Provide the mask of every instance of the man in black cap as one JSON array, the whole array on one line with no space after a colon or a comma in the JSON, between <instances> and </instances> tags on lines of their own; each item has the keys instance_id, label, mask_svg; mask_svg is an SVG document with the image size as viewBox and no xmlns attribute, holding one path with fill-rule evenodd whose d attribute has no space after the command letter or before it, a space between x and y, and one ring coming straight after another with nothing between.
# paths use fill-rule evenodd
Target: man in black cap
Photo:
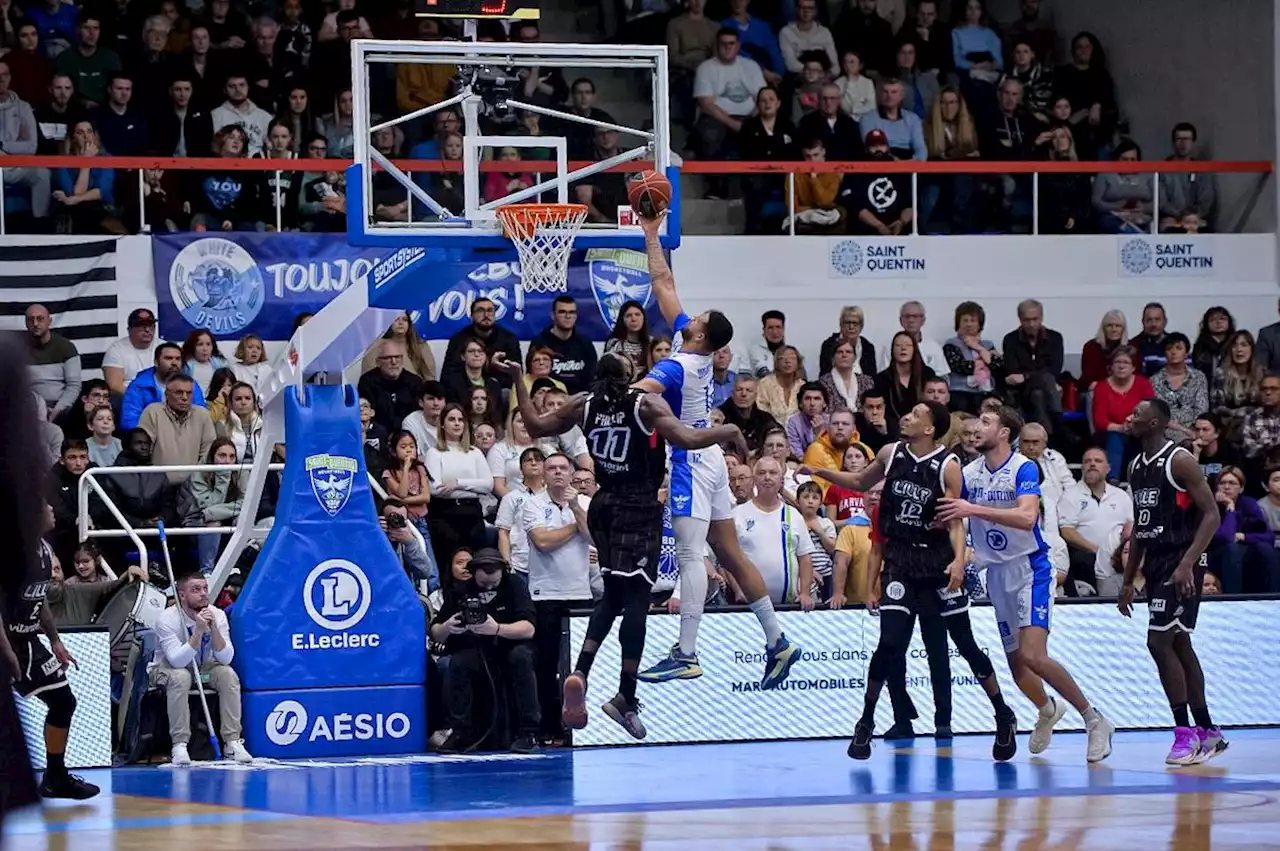
<instances>
[{"instance_id":1,"label":"man in black cap","mask_svg":"<svg viewBox=\"0 0 1280 851\"><path fill-rule=\"evenodd\" d=\"M491 689L491 683L503 683L514 704L518 727L510 749L517 754L536 751L540 714L535 677L533 639L536 613L525 579L511 571L498 550L487 548L476 551L463 572L467 579L446 590L443 603L430 628L431 641L444 644L449 660L446 701L452 731L439 750L452 753L469 751L483 744L492 725L489 718L473 718L475 689ZM466 551L460 550L451 561L455 563ZM502 707L491 707L490 713L504 711ZM493 691L491 700L501 693Z\"/></svg>"},{"instance_id":2,"label":"man in black cap","mask_svg":"<svg viewBox=\"0 0 1280 851\"><path fill-rule=\"evenodd\" d=\"M126 388L138 373L153 366L156 324L155 315L150 309L140 308L132 311L127 318L128 334L114 341L105 352L102 364L103 373L113 398L122 396Z\"/></svg>"}]
</instances>

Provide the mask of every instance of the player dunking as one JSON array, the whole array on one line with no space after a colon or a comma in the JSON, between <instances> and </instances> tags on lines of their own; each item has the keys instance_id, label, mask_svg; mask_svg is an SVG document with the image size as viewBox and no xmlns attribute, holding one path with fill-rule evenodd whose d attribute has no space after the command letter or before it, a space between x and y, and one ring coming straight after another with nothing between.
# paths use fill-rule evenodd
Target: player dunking
<instances>
[{"instance_id":1,"label":"player dunking","mask_svg":"<svg viewBox=\"0 0 1280 851\"><path fill-rule=\"evenodd\" d=\"M1028 746L1034 755L1047 749L1054 726L1065 713L1065 707L1045 693L1045 681L1082 714L1088 735L1087 761L1098 762L1111 754L1115 725L1090 704L1068 671L1047 653L1055 574L1049 559L1049 549L1039 531L1040 507L1039 471L1035 462L1012 450L1010 441L1023 429L1022 417L1010 407L982 413L978 428L980 457L963 469L963 498L943 498L937 516L943 523L968 518L973 546L979 562L987 565L987 587L1014 681L1040 711Z\"/></svg>"},{"instance_id":2,"label":"player dunking","mask_svg":"<svg viewBox=\"0 0 1280 851\"><path fill-rule=\"evenodd\" d=\"M878 530L884 539L883 576L868 576L868 607L878 605L881 619L879 642L869 664L863 714L857 724L847 753L855 759L868 759L871 754L875 711L880 692L891 671L904 667L916 618L942 618L951 637L992 701L997 729L992 756L999 761L1009 760L1016 754L1016 716L1003 699L991 661L975 641L968 615L968 597L962 587L965 562L965 529L960 519L941 526L933 521L940 499L959 496L962 488L960 460L936 440L950 425L950 414L944 405L931 402L918 404L900 420L902 441L884 446L866 470L857 474L814 468L801 470L853 490L866 491L883 479L885 483L878 512ZM935 704L950 703L950 682L948 669L944 694L935 694Z\"/></svg>"},{"instance_id":3,"label":"player dunking","mask_svg":"<svg viewBox=\"0 0 1280 851\"><path fill-rule=\"evenodd\" d=\"M1206 703L1203 671L1191 641L1198 614L1205 569L1205 551L1220 523L1219 509L1200 467L1189 451L1164 438L1172 414L1164 401L1153 398L1139 403L1129 420L1130 432L1142 442L1142 451L1132 464L1130 476L1135 522L1118 608L1126 617L1131 615L1135 579L1140 566L1144 576L1149 616L1147 643L1174 716L1175 738L1165 763L1181 766L1203 762L1226 750L1228 744L1219 728L1213 725Z\"/></svg>"},{"instance_id":4,"label":"player dunking","mask_svg":"<svg viewBox=\"0 0 1280 851\"><path fill-rule=\"evenodd\" d=\"M800 648L783 636L765 583L740 546L732 515L733 504L723 452L717 444L697 451L673 447L670 453L671 473L670 499L680 576L680 638L668 656L638 676L644 682L697 678L702 672L696 653L697 632L706 597L708 577L702 557L707 542L742 590L766 635L766 665L760 688L768 691L783 682L800 655ZM653 218L640 217L645 236L652 291L665 318L680 336L675 352L635 385L638 389L661 395L681 422L695 429L707 429L713 391L711 384L713 354L731 342L734 327L723 313L711 309L693 318L684 312L675 288L675 280L657 236L662 216Z\"/></svg>"},{"instance_id":5,"label":"player dunking","mask_svg":"<svg viewBox=\"0 0 1280 851\"><path fill-rule=\"evenodd\" d=\"M745 448L743 437L736 425L697 430L681 423L661 397L629 387L633 378L629 359L612 352L601 357L590 392L575 395L563 407L541 413L534 409L518 366L496 355L494 368L511 375L526 428L532 438L558 435L577 425L582 426L600 488L592 499L588 515L589 531L596 550L606 590L594 608L574 671L565 679L562 721L568 729L581 729L587 725L585 698L588 676L597 652L619 614L622 667L619 692L601 710L638 740L647 734L638 716L640 705L636 698L637 675L644 647L649 600L661 558L663 505L657 497L666 473L666 443L683 450L698 450L724 441Z\"/></svg>"}]
</instances>

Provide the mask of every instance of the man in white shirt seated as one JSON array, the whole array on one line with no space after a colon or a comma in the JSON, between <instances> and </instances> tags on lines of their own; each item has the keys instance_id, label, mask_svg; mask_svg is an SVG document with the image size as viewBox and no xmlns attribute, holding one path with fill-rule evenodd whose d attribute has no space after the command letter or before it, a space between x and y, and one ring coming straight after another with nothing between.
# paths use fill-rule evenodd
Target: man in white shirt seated
<instances>
[{"instance_id":1,"label":"man in white shirt seated","mask_svg":"<svg viewBox=\"0 0 1280 851\"><path fill-rule=\"evenodd\" d=\"M755 497L733 508L734 522L745 555L757 566L775 604L799 602L806 611L813 608L814 573L811 558L814 548L804 519L798 510L785 504L781 498L783 472L778 460L766 456L756 462L754 468Z\"/></svg>"},{"instance_id":2,"label":"man in white shirt seated","mask_svg":"<svg viewBox=\"0 0 1280 851\"><path fill-rule=\"evenodd\" d=\"M1113 597L1118 595L1122 585L1122 573L1115 570L1113 563L1114 551L1130 534L1134 520L1132 499L1127 492L1106 482L1110 471L1104 448L1092 447L1085 451L1082 461L1082 480L1066 490L1060 500L1058 512L1061 536L1068 543L1071 566L1067 586L1068 594L1074 593L1074 579L1094 586L1099 596Z\"/></svg>"},{"instance_id":3,"label":"man in white shirt seated","mask_svg":"<svg viewBox=\"0 0 1280 851\"><path fill-rule=\"evenodd\" d=\"M922 329L926 321L925 307L918 301L908 301L900 307L900 325L902 330L912 335L916 339L918 349L925 365L931 369L937 376L945 376L949 374L949 368L940 344L923 336ZM881 370L889 368L892 346L883 346L879 352L879 366Z\"/></svg>"},{"instance_id":4,"label":"man in white shirt seated","mask_svg":"<svg viewBox=\"0 0 1280 851\"><path fill-rule=\"evenodd\" d=\"M113 396L120 397L138 373L153 366L154 356L156 321L154 314L149 309L141 308L131 312L127 319L128 335L116 340L107 348L102 361L102 372Z\"/></svg>"},{"instance_id":5,"label":"man in white shirt seated","mask_svg":"<svg viewBox=\"0 0 1280 851\"><path fill-rule=\"evenodd\" d=\"M593 605L589 571L590 536L586 513L570 483L573 466L566 454L558 453L547 457L543 464L545 488L527 499L522 507L522 526L529 539L529 589L537 615L535 626L536 677L541 711L542 736L552 740L563 740L564 732L561 717L561 687L559 676L562 620L571 609L589 608Z\"/></svg>"},{"instance_id":6,"label":"man in white shirt seated","mask_svg":"<svg viewBox=\"0 0 1280 851\"><path fill-rule=\"evenodd\" d=\"M1056 509L1063 493L1074 486L1076 482L1065 458L1061 453L1047 446L1048 434L1044 427L1038 423L1027 423L1020 433L1018 451L1031 460L1035 461L1043 473L1041 488L1042 499L1047 504L1052 502Z\"/></svg>"},{"instance_id":7,"label":"man in white shirt seated","mask_svg":"<svg viewBox=\"0 0 1280 851\"><path fill-rule=\"evenodd\" d=\"M756 62L740 55L740 38L737 29L723 26L717 34L715 56L703 62L696 68L693 93L700 112L689 142L698 159L706 160L727 159L737 148L742 121L754 114L756 94L765 86L764 74Z\"/></svg>"},{"instance_id":8,"label":"man in white shirt seated","mask_svg":"<svg viewBox=\"0 0 1280 851\"><path fill-rule=\"evenodd\" d=\"M536 447L530 447L520 454L520 464L522 482L513 483L499 504L495 521L498 532L498 550L513 570L527 576L529 569L529 549L528 538L523 526L523 506L531 494L541 492L543 488L543 474L544 452Z\"/></svg>"},{"instance_id":9,"label":"man in white shirt seated","mask_svg":"<svg viewBox=\"0 0 1280 851\"><path fill-rule=\"evenodd\" d=\"M241 687L239 677L230 666L234 653L225 612L210 605L208 584L204 576L197 573L179 578L176 583L177 603L162 613L155 626L156 644L154 682L165 687L172 748L172 765L179 766L192 764L187 745L191 735L189 695L193 687L192 662L208 679L208 685L218 696L221 734L224 756L240 763L252 763L252 757L243 745L241 721Z\"/></svg>"}]
</instances>

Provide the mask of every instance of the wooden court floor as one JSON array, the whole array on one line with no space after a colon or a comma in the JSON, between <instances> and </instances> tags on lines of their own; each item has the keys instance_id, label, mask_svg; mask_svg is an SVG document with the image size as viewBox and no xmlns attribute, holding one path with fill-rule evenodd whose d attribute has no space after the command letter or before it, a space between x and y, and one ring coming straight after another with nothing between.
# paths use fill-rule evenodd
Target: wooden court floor
<instances>
[{"instance_id":1,"label":"wooden court floor","mask_svg":"<svg viewBox=\"0 0 1280 851\"><path fill-rule=\"evenodd\" d=\"M86 775L105 786L102 797L83 805L54 805L19 816L10 826L5 851L48 849L267 851L373 848L664 849L770 849L975 849L1031 851L1280 849L1280 730L1233 731L1230 751L1206 766L1169 770L1162 763L1170 738L1164 733L1120 733L1111 759L1098 766L1085 765L1083 736L1059 734L1046 754L1032 758L1023 750L1010 765L992 764L987 737L962 737L944 749L923 738L910 747L878 746L870 762L854 763L844 755L844 742L792 742L581 750L528 757L383 759L340 762L262 763L251 767L131 768Z\"/></svg>"}]
</instances>

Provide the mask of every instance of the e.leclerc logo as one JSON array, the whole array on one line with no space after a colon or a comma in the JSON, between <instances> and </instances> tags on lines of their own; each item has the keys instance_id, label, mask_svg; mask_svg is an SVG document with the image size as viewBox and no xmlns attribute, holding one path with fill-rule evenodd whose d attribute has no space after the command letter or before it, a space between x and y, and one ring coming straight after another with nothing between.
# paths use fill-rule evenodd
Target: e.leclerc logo
<instances>
[{"instance_id":1,"label":"e.leclerc logo","mask_svg":"<svg viewBox=\"0 0 1280 851\"><path fill-rule=\"evenodd\" d=\"M317 626L334 634L316 633L293 633L291 647L295 650L337 650L380 646L380 636L376 633L359 633L350 631L361 622L371 605L371 587L367 576L359 566L347 559L329 559L319 564L308 574L302 590L303 602L307 614Z\"/></svg>"},{"instance_id":2,"label":"e.leclerc logo","mask_svg":"<svg viewBox=\"0 0 1280 851\"><path fill-rule=\"evenodd\" d=\"M317 715L312 723L307 709L299 701L288 699L280 701L268 715L265 724L265 732L271 742L280 747L288 747L304 737L309 742L320 741L365 741L384 738L401 739L408 735L412 723L406 713L337 713L331 716Z\"/></svg>"}]
</instances>

